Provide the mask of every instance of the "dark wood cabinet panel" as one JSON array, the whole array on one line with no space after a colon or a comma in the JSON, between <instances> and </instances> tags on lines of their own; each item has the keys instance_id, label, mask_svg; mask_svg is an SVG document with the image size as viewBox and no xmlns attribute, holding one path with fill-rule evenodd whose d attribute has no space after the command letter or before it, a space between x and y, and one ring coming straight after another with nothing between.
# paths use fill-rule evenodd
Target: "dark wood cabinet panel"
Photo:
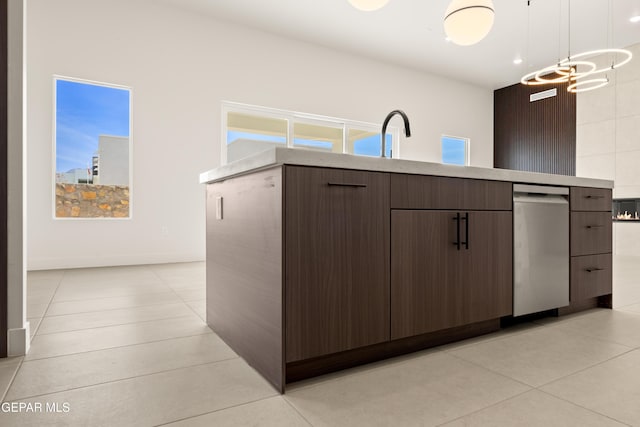
<instances>
[{"instance_id":1,"label":"dark wood cabinet panel","mask_svg":"<svg viewBox=\"0 0 640 427\"><path fill-rule=\"evenodd\" d=\"M391 339L397 339L496 318L512 313L512 212L401 210L393 210L391 221ZM469 247L462 243L458 250L457 241L467 242ZM460 231L458 237L458 224L460 220ZM467 215L469 220L462 220ZM456 219L460 212L460 219Z\"/></svg>"},{"instance_id":2,"label":"dark wood cabinet panel","mask_svg":"<svg viewBox=\"0 0 640 427\"><path fill-rule=\"evenodd\" d=\"M609 189L596 188L578 187L570 187L570 209L573 211L611 211L612 207L612 191Z\"/></svg>"},{"instance_id":3,"label":"dark wood cabinet panel","mask_svg":"<svg viewBox=\"0 0 640 427\"><path fill-rule=\"evenodd\" d=\"M611 211L607 212L571 212L571 256L577 256L608 253L612 253L612 226Z\"/></svg>"},{"instance_id":4,"label":"dark wood cabinet panel","mask_svg":"<svg viewBox=\"0 0 640 427\"><path fill-rule=\"evenodd\" d=\"M571 258L571 276L570 297L571 301L580 301L595 297L612 293L612 258L611 254L602 254L600 255L580 256Z\"/></svg>"},{"instance_id":5,"label":"dark wood cabinet panel","mask_svg":"<svg viewBox=\"0 0 640 427\"><path fill-rule=\"evenodd\" d=\"M390 233L389 174L382 173L303 167L286 167L285 173L286 335L286 361L291 362L352 349L389 340L389 237Z\"/></svg>"},{"instance_id":6,"label":"dark wood cabinet panel","mask_svg":"<svg viewBox=\"0 0 640 427\"><path fill-rule=\"evenodd\" d=\"M575 175L576 165L576 95L567 91L567 83L540 86L534 85L523 85L519 83L494 91L494 167L498 168L566 175ZM531 102L529 95L557 88L557 95Z\"/></svg>"},{"instance_id":7,"label":"dark wood cabinet panel","mask_svg":"<svg viewBox=\"0 0 640 427\"><path fill-rule=\"evenodd\" d=\"M207 280L207 323L227 344L282 392L284 388L283 336L282 247L282 172L280 167L233 179L207 185L207 258L206 262ZM219 196L222 204L222 220L217 218Z\"/></svg>"},{"instance_id":8,"label":"dark wood cabinet panel","mask_svg":"<svg viewBox=\"0 0 640 427\"><path fill-rule=\"evenodd\" d=\"M506 182L471 179L427 176L404 174L391 174L391 209L444 209L491 210L512 210L512 183Z\"/></svg>"},{"instance_id":9,"label":"dark wood cabinet panel","mask_svg":"<svg viewBox=\"0 0 640 427\"><path fill-rule=\"evenodd\" d=\"M463 279L466 285L465 302L466 323L476 322L504 316L512 314L513 288L513 234L512 211L507 212L469 212L469 247L463 259Z\"/></svg>"}]
</instances>

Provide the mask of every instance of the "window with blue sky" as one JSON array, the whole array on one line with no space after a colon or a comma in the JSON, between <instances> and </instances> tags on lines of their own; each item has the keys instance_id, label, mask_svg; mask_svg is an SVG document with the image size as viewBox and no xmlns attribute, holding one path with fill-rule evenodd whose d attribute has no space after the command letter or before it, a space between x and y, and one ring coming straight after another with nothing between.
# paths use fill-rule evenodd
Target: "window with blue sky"
<instances>
[{"instance_id":1,"label":"window with blue sky","mask_svg":"<svg viewBox=\"0 0 640 427\"><path fill-rule=\"evenodd\" d=\"M469 139L467 138L447 136L443 136L441 140L442 148L442 163L447 164L464 166L468 164Z\"/></svg>"},{"instance_id":2,"label":"window with blue sky","mask_svg":"<svg viewBox=\"0 0 640 427\"><path fill-rule=\"evenodd\" d=\"M57 77L54 79L55 91L55 193L56 199L55 218L129 218L130 156L130 116L131 94L130 88Z\"/></svg>"},{"instance_id":3,"label":"window with blue sky","mask_svg":"<svg viewBox=\"0 0 640 427\"><path fill-rule=\"evenodd\" d=\"M222 156L223 162L232 162L275 146L280 146L325 152L346 153L367 156L381 156L381 125L304 113L234 103L224 101L223 111L226 118L223 128L223 149ZM386 136L386 156L390 158L393 147L397 150L399 129L391 126ZM394 150L394 157L398 156L398 152Z\"/></svg>"}]
</instances>

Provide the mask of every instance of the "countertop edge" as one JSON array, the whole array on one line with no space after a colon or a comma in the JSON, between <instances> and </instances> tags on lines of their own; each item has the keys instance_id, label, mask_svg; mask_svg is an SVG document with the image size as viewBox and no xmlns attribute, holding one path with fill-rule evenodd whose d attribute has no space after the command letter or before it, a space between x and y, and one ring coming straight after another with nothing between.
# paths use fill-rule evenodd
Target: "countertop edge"
<instances>
[{"instance_id":1,"label":"countertop edge","mask_svg":"<svg viewBox=\"0 0 640 427\"><path fill-rule=\"evenodd\" d=\"M547 185L577 186L612 189L615 182L608 180L502 169L486 168L469 166L465 167L410 160L357 156L346 154L315 152L309 150L275 147L226 165L204 172L200 174L200 184L206 184L224 180L267 168L283 165L293 165L323 167L380 172L401 173L490 180L520 183L533 183Z\"/></svg>"}]
</instances>

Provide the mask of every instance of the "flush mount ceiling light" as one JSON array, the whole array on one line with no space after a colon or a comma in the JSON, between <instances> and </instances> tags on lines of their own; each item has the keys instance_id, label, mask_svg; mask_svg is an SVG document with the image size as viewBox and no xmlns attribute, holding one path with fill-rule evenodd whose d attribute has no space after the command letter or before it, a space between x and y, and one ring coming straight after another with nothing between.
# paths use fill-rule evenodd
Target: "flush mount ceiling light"
<instances>
[{"instance_id":1,"label":"flush mount ceiling light","mask_svg":"<svg viewBox=\"0 0 640 427\"><path fill-rule=\"evenodd\" d=\"M490 0L452 0L445 13L444 22L444 27L446 35L456 44L463 46L467 46L475 44L482 40L490 31L494 22L494 13L493 2Z\"/></svg>"},{"instance_id":2,"label":"flush mount ceiling light","mask_svg":"<svg viewBox=\"0 0 640 427\"><path fill-rule=\"evenodd\" d=\"M390 0L348 0L351 5L357 9L364 11L374 11L379 9L385 6Z\"/></svg>"},{"instance_id":3,"label":"flush mount ceiling light","mask_svg":"<svg viewBox=\"0 0 640 427\"><path fill-rule=\"evenodd\" d=\"M630 18L630 22L635 23L636 23L640 22L640 15L635 15L637 16L634 16Z\"/></svg>"}]
</instances>

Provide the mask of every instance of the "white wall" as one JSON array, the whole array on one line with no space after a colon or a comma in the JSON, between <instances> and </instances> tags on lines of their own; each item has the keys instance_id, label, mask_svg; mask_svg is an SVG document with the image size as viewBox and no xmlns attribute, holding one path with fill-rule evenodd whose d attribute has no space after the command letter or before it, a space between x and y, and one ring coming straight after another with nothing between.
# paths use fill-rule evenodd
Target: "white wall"
<instances>
[{"instance_id":1,"label":"white wall","mask_svg":"<svg viewBox=\"0 0 640 427\"><path fill-rule=\"evenodd\" d=\"M615 180L614 198L640 198L640 175L638 171L640 160L640 43L630 47L634 57L630 63L609 74L610 84L602 89L577 94L577 113L576 170L578 176ZM622 223L614 223L614 252L619 255L633 255L640 256L640 224Z\"/></svg>"},{"instance_id":2,"label":"white wall","mask_svg":"<svg viewBox=\"0 0 640 427\"><path fill-rule=\"evenodd\" d=\"M29 0L28 5L28 171L29 175L28 268L33 269L198 260L205 258L205 199L203 186L198 183L198 174L219 165L221 101L226 100L364 121L381 122L390 110L401 107L411 119L413 137L401 145L401 157L439 162L441 133L471 138L471 164L492 167L493 155L493 91L473 86L228 24L145 0ZM130 86L133 90L133 219L126 221L57 221L52 218L52 80L54 74Z\"/></svg>"}]
</instances>

